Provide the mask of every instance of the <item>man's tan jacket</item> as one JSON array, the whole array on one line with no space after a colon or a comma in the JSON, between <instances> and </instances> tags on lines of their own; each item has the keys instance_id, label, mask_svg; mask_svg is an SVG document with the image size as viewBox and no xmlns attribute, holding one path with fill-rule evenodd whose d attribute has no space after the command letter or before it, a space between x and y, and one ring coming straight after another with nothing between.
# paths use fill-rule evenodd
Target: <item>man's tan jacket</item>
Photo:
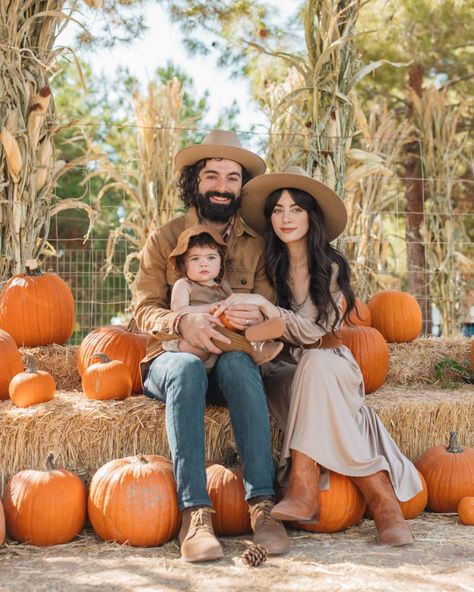
<instances>
[{"instance_id":1,"label":"man's tan jacket","mask_svg":"<svg viewBox=\"0 0 474 592\"><path fill-rule=\"evenodd\" d=\"M175 219L159 228L149 236L142 251L139 270L136 281L137 299L135 310L135 318L139 329L150 335L147 346L146 357L141 364L142 374L150 361L163 352L161 340L170 338L174 333L175 320L179 313L169 311L171 290L172 286L179 277L168 258L175 246L182 231L191 226L201 223L195 208L191 208L184 216ZM262 295L272 301L276 298L265 274L264 253L264 241L255 231L245 224L240 217L236 215L227 243L227 258L225 264L225 279L229 282L234 292L247 293L254 292Z\"/></svg>"}]
</instances>

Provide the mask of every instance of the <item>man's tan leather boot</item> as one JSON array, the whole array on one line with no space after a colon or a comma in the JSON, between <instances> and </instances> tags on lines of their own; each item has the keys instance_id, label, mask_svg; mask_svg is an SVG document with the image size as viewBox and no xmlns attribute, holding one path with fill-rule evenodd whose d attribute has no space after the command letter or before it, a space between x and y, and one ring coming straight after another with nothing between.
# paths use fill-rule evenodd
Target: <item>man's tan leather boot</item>
<instances>
[{"instance_id":1,"label":"man's tan leather boot","mask_svg":"<svg viewBox=\"0 0 474 592\"><path fill-rule=\"evenodd\" d=\"M413 543L414 541L409 525L404 518L390 480L386 471L380 471L367 477L352 477L355 483L362 493L374 516L375 523L378 533L378 538L380 542L393 546L401 546Z\"/></svg>"},{"instance_id":2,"label":"man's tan leather boot","mask_svg":"<svg viewBox=\"0 0 474 592\"><path fill-rule=\"evenodd\" d=\"M274 505L270 499L256 498L255 501L249 499L249 511L252 529L254 533L254 543L259 544L265 547L269 555L277 555L286 553L289 549L289 542L287 533L283 524L271 517L271 511Z\"/></svg>"},{"instance_id":3,"label":"man's tan leather boot","mask_svg":"<svg viewBox=\"0 0 474 592\"><path fill-rule=\"evenodd\" d=\"M215 536L212 523L212 514L215 511L209 507L193 507L185 509L182 513L182 521L178 537L180 545L181 557L184 560L190 562L198 562L215 560L223 558L223 550L219 542Z\"/></svg>"},{"instance_id":4,"label":"man's tan leather boot","mask_svg":"<svg viewBox=\"0 0 474 592\"><path fill-rule=\"evenodd\" d=\"M316 524L319 520L319 482L320 472L319 467L315 461L305 454L299 451L291 449L291 468L288 487L282 500L272 509L271 516L276 519L281 520L304 522L311 524Z\"/></svg>"}]
</instances>

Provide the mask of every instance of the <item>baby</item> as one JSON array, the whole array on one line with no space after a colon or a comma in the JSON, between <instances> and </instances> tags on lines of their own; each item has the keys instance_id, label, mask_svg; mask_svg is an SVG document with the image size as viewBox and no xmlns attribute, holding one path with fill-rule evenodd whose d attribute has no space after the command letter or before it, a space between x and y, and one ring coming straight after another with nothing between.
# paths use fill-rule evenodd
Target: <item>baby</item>
<instances>
[{"instance_id":1,"label":"baby","mask_svg":"<svg viewBox=\"0 0 474 592\"><path fill-rule=\"evenodd\" d=\"M223 279L226 244L217 231L210 227L202 225L197 225L185 230L179 237L177 245L169 257L175 269L183 275L173 286L171 297L171 310L177 312L190 312L213 313L218 307L217 303L225 299L233 293L229 283ZM273 318L248 327L243 335L235 331L222 331L232 342L231 346L225 346L228 351L242 350L249 355L258 366L269 361L278 355L283 347L283 343L270 341L281 336L286 328L282 319ZM163 348L167 351L192 353L202 359L208 371L213 367L218 355L205 352L193 346L183 339L178 340L162 341Z\"/></svg>"}]
</instances>

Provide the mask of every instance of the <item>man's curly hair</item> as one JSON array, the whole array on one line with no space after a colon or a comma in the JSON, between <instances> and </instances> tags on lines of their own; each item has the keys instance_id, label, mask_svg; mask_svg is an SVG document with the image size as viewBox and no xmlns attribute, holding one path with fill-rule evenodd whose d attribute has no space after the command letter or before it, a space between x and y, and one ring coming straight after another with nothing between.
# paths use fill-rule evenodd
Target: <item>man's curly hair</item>
<instances>
[{"instance_id":1,"label":"man's curly hair","mask_svg":"<svg viewBox=\"0 0 474 592\"><path fill-rule=\"evenodd\" d=\"M193 205L196 205L196 197L199 191L198 187L199 183L199 174L209 159L202 159L193 165L185 166L182 168L178 176L177 183L180 198L187 210ZM242 186L250 180L251 176L242 165Z\"/></svg>"}]
</instances>

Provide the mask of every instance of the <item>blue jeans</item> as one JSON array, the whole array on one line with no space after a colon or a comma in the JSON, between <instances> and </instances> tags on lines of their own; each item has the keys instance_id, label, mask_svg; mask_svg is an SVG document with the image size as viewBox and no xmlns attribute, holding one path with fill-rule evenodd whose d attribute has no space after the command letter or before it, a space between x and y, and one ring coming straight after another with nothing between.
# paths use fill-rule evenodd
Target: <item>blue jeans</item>
<instances>
[{"instance_id":1,"label":"blue jeans","mask_svg":"<svg viewBox=\"0 0 474 592\"><path fill-rule=\"evenodd\" d=\"M223 353L208 376L202 361L192 354L181 352L165 352L156 358L150 366L144 384L144 391L147 396L166 402L166 426L177 485L178 504L181 511L186 507L212 505L206 490L204 414L206 403L228 406L236 445L243 466L246 500L258 496L273 496L274 469L271 448L269 414L260 372L247 354L240 352Z\"/></svg>"}]
</instances>

